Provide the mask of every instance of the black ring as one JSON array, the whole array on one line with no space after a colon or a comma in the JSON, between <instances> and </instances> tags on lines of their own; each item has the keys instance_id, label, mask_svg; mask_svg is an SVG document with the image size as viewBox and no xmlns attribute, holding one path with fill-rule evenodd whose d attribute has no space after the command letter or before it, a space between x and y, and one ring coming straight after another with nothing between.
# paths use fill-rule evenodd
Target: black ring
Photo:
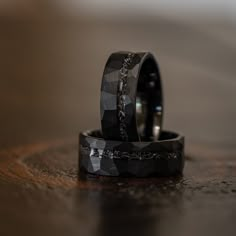
<instances>
[{"instance_id":1,"label":"black ring","mask_svg":"<svg viewBox=\"0 0 236 236\"><path fill-rule=\"evenodd\" d=\"M156 61L153 55L148 52L141 53L123 52L117 52L119 53L114 53L109 57L104 70L101 91L101 100L100 104L101 116L101 122L102 132L105 139L127 141L144 141L157 140L161 131L162 125L163 105L161 79L159 69Z\"/></svg>"},{"instance_id":2,"label":"black ring","mask_svg":"<svg viewBox=\"0 0 236 236\"><path fill-rule=\"evenodd\" d=\"M157 176L167 176L181 174L184 166L184 137L174 132L162 131L159 141L151 142L129 142L106 140L103 138L101 132L97 130L92 131L88 131L80 133L79 150L79 170L98 175L111 176L134 176L138 177Z\"/></svg>"}]
</instances>

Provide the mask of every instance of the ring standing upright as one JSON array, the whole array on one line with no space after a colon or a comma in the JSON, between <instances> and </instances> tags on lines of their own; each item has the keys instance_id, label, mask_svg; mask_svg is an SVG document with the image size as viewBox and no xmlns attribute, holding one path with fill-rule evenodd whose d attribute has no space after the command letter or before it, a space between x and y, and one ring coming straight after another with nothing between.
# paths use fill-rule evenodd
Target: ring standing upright
<instances>
[{"instance_id":1,"label":"ring standing upright","mask_svg":"<svg viewBox=\"0 0 236 236\"><path fill-rule=\"evenodd\" d=\"M105 139L125 141L154 141L158 139L162 128L163 106L163 100L161 78L157 62L152 54L148 52L139 53L125 52L112 53L106 64L103 75L101 90L101 98L100 103L102 132Z\"/></svg>"}]
</instances>

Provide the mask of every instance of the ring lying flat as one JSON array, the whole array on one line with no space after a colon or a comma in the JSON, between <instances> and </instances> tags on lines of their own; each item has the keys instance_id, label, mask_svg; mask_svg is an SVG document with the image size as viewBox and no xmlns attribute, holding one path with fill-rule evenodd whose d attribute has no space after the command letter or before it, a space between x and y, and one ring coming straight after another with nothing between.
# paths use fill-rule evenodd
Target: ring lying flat
<instances>
[{"instance_id":1,"label":"ring lying flat","mask_svg":"<svg viewBox=\"0 0 236 236\"><path fill-rule=\"evenodd\" d=\"M114 53L109 57L104 70L101 91L101 99L100 103L101 113L101 123L103 136L105 139L127 141L144 141L157 140L161 131L162 123L163 105L161 79L157 63L153 55L147 52L145 53L120 52Z\"/></svg>"},{"instance_id":2,"label":"ring lying flat","mask_svg":"<svg viewBox=\"0 0 236 236\"><path fill-rule=\"evenodd\" d=\"M93 131L87 131L80 134L79 149L79 169L88 173L107 176L133 176L137 177L158 176L167 176L181 174L184 166L184 137L176 133L167 131L162 131L159 141L151 142L127 142L121 141L105 140L99 130L95 130Z\"/></svg>"}]
</instances>

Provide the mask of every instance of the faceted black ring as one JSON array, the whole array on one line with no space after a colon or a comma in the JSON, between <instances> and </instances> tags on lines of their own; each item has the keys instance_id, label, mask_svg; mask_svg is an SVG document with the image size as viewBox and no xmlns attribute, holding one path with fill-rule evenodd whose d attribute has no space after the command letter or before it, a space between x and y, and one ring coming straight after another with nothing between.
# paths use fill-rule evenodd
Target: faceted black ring
<instances>
[{"instance_id":1,"label":"faceted black ring","mask_svg":"<svg viewBox=\"0 0 236 236\"><path fill-rule=\"evenodd\" d=\"M153 55L148 52L143 53L119 52L118 53L114 53L109 57L104 70L101 88L101 98L100 103L102 132L105 139L127 141L144 141L157 140L161 131L162 123L163 105L161 79L157 63Z\"/></svg>"},{"instance_id":2,"label":"faceted black ring","mask_svg":"<svg viewBox=\"0 0 236 236\"><path fill-rule=\"evenodd\" d=\"M181 174L184 166L184 137L173 132L163 131L161 132L159 141L149 142L129 142L106 140L102 136L101 131L96 130L92 131L87 131L80 134L79 149L79 169L83 174L84 172L98 175L111 176L133 176L137 177L160 176L169 176L179 174Z\"/></svg>"}]
</instances>

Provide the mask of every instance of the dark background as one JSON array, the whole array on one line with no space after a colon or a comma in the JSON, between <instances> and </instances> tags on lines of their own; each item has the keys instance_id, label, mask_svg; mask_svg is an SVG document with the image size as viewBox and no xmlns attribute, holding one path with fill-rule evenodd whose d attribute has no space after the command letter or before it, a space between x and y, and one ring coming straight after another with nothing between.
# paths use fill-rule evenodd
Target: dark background
<instances>
[{"instance_id":1,"label":"dark background","mask_svg":"<svg viewBox=\"0 0 236 236\"><path fill-rule=\"evenodd\" d=\"M100 126L99 115L99 100L101 76L107 57L114 51L124 50L143 51L150 51L155 54L160 65L164 87L165 109L164 127L185 133L188 142L234 148L235 144L236 129L234 123L236 116L235 108L236 38L235 24L226 17L208 16L196 16L182 15L182 17L172 16L140 14L106 15L80 13L79 8L77 14L73 14L58 7L47 1L43 1L39 4L26 4L11 11L2 9L0 17L0 97L0 127L1 131L0 146L5 146L20 143L30 142L43 139L77 135L79 131Z\"/></svg>"}]
</instances>

